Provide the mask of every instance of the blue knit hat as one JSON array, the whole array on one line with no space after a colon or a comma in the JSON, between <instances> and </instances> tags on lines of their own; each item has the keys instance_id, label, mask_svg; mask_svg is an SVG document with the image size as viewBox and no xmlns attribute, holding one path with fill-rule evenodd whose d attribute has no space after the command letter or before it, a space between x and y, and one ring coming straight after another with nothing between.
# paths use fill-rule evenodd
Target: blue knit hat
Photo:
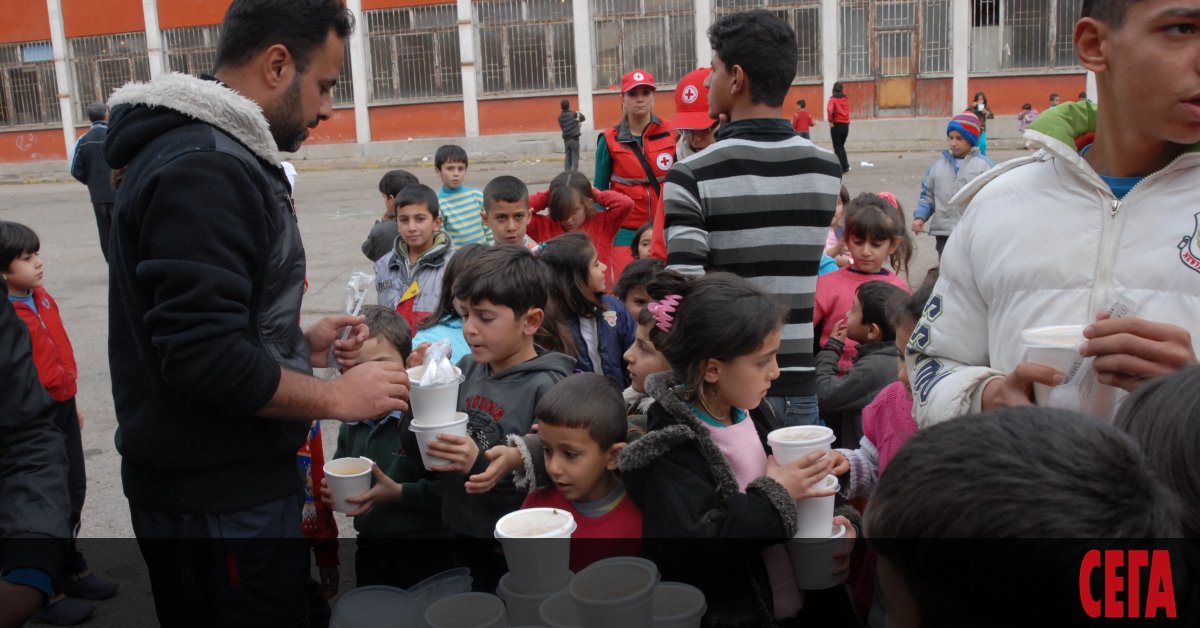
<instances>
[{"instance_id":1,"label":"blue knit hat","mask_svg":"<svg viewBox=\"0 0 1200 628\"><path fill-rule=\"evenodd\" d=\"M973 113L969 112L965 112L954 116L948 124L946 133L953 131L959 132L969 143L973 147L977 145L981 131L979 118Z\"/></svg>"}]
</instances>

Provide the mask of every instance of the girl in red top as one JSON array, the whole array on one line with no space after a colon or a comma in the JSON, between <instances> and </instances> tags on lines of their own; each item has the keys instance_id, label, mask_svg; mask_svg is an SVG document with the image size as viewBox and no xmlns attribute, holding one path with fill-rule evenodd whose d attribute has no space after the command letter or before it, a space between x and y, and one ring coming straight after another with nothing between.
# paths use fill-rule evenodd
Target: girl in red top
<instances>
[{"instance_id":1,"label":"girl in red top","mask_svg":"<svg viewBox=\"0 0 1200 628\"><path fill-rule=\"evenodd\" d=\"M599 260L608 267L606 275L606 288L611 289L619 275L615 272L613 260L613 240L635 205L631 198L614 190L600 190L593 188L587 177L577 172L562 172L552 180L549 191L530 194L530 205L534 212L527 229L527 235L538 242L545 242L563 233L574 231L582 231L590 237L595 247ZM597 211L595 204L603 205L607 211ZM539 212L548 208L549 216Z\"/></svg>"},{"instance_id":2,"label":"girl in red top","mask_svg":"<svg viewBox=\"0 0 1200 628\"><path fill-rule=\"evenodd\" d=\"M827 106L827 120L831 126L831 137L835 151L844 172L848 172L850 168L845 149L845 144L848 137L850 120L850 107L848 98L844 92L842 82L836 82L833 87L833 92Z\"/></svg>"}]
</instances>

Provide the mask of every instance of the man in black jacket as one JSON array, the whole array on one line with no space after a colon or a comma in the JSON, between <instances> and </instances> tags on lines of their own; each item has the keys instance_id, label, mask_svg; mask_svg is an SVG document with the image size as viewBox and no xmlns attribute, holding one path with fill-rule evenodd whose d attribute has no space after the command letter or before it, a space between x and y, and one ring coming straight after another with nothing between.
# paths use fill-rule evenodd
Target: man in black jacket
<instances>
[{"instance_id":1,"label":"man in black jacket","mask_svg":"<svg viewBox=\"0 0 1200 628\"><path fill-rule=\"evenodd\" d=\"M583 114L570 110L570 101L563 99L560 104L562 110L558 118L565 146L565 171L573 172L578 170L580 154L579 138L581 134L579 125L587 119Z\"/></svg>"},{"instance_id":2,"label":"man in black jacket","mask_svg":"<svg viewBox=\"0 0 1200 628\"><path fill-rule=\"evenodd\" d=\"M331 96L354 19L340 0L234 0L222 24L213 78L168 73L149 83L132 83L114 93L105 156L118 178L110 254L110 358L124 491L130 503L132 523L150 574L158 617L162 625L299 625L308 566L300 531L302 486L295 456L313 419L363 420L406 409L408 379L401 364L367 362L328 382L313 377L311 368L325 366L331 345L343 349L343 364L353 360L367 333L361 317L333 316L303 332L299 325L306 270L304 253L289 187L278 154L297 150L313 128L332 114ZM335 343L340 328L355 325L353 338ZM193 543L164 542L159 539L196 539Z\"/></svg>"},{"instance_id":3,"label":"man in black jacket","mask_svg":"<svg viewBox=\"0 0 1200 628\"><path fill-rule=\"evenodd\" d=\"M108 259L112 207L115 195L111 179L111 170L103 156L103 145L107 135L108 110L104 103L95 102L87 107L87 113L93 127L78 140L75 150L71 170L72 176L87 186L96 218L102 252L107 263Z\"/></svg>"}]
</instances>

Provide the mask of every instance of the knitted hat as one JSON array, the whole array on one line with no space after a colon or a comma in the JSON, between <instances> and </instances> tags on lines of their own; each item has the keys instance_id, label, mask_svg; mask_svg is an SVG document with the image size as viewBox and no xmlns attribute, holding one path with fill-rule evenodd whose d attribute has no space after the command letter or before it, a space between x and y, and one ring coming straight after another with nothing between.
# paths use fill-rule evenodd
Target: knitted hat
<instances>
[{"instance_id":1,"label":"knitted hat","mask_svg":"<svg viewBox=\"0 0 1200 628\"><path fill-rule=\"evenodd\" d=\"M952 118L947 127L947 134L951 131L958 131L969 143L973 147L978 144L979 136L981 131L979 118L973 113L969 112L965 112L957 115Z\"/></svg>"}]
</instances>

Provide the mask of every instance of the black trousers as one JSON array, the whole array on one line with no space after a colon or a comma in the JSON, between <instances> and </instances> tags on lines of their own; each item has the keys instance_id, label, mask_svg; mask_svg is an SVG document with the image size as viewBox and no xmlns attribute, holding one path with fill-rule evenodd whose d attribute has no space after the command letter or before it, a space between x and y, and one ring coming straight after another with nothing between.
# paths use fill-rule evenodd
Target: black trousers
<instances>
[{"instance_id":1,"label":"black trousers","mask_svg":"<svg viewBox=\"0 0 1200 628\"><path fill-rule=\"evenodd\" d=\"M850 167L845 149L845 144L847 140L850 126L848 123L836 123L831 126L831 135L834 151L838 158L844 173L851 168Z\"/></svg>"},{"instance_id":2,"label":"black trousers","mask_svg":"<svg viewBox=\"0 0 1200 628\"><path fill-rule=\"evenodd\" d=\"M163 628L228 626L247 627L274 626L296 628L303 624L306 607L306 587L309 576L308 548L301 537L301 496L296 494L240 511L212 514L167 512L130 505L132 525L149 574L158 620Z\"/></svg>"},{"instance_id":3,"label":"black trousers","mask_svg":"<svg viewBox=\"0 0 1200 628\"><path fill-rule=\"evenodd\" d=\"M938 255L939 261L943 253L943 251L949 236L945 236L935 235L936 249Z\"/></svg>"},{"instance_id":4,"label":"black trousers","mask_svg":"<svg viewBox=\"0 0 1200 628\"><path fill-rule=\"evenodd\" d=\"M69 524L71 535L60 569L60 577L75 576L88 568L81 552L76 547L75 538L79 535L81 517L86 495L86 474L80 429L78 424L75 398L56 404L55 424L64 433L68 461L67 486L70 502Z\"/></svg>"},{"instance_id":5,"label":"black trousers","mask_svg":"<svg viewBox=\"0 0 1200 628\"><path fill-rule=\"evenodd\" d=\"M93 203L93 206L96 219L100 244L103 256L107 264L109 257L109 238L111 230L113 203Z\"/></svg>"},{"instance_id":6,"label":"black trousers","mask_svg":"<svg viewBox=\"0 0 1200 628\"><path fill-rule=\"evenodd\" d=\"M565 171L573 172L578 171L580 156L580 146L578 138L564 139L565 147Z\"/></svg>"}]
</instances>

